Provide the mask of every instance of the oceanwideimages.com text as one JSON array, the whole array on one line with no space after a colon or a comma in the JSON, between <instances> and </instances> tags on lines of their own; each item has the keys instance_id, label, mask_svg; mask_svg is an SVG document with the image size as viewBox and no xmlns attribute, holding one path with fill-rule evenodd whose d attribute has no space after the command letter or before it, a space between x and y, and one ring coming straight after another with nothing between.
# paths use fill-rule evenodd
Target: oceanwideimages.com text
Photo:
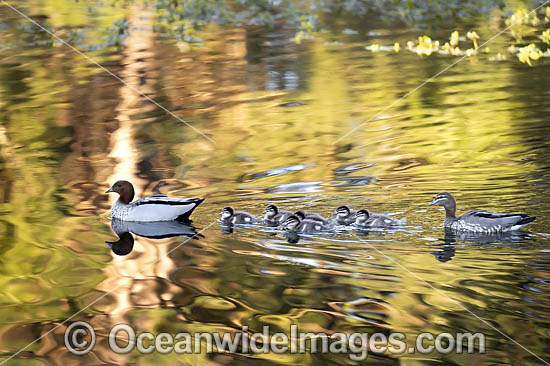
<instances>
[{"instance_id":1,"label":"oceanwideimages.com text","mask_svg":"<svg viewBox=\"0 0 550 366\"><path fill-rule=\"evenodd\" d=\"M193 354L221 352L259 354L272 352L277 354L292 353L316 353L347 354L352 361L364 361L369 355L386 353L397 354L411 353L429 354L436 352L440 354L461 353L485 353L485 336L481 333L441 333L437 334L421 333L410 343L405 334L399 332L389 333L346 333L300 332L297 325L291 325L288 333L277 332L272 333L269 326L263 326L262 332L252 332L247 325L234 332L218 333L199 332L195 333L180 332L175 334L165 333L140 332L135 330L129 324L118 324L110 329L108 336L108 343L111 350L119 354L126 354L135 350L141 354L160 353ZM96 343L96 332L87 322L74 322L65 330L65 344L69 351L76 355L83 355L92 351Z\"/></svg>"}]
</instances>

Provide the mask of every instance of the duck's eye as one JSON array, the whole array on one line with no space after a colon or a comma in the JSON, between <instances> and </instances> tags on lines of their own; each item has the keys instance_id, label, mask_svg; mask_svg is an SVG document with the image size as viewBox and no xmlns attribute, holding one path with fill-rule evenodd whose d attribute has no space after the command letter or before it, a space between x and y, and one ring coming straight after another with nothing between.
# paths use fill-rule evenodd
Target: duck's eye
<instances>
[{"instance_id":1,"label":"duck's eye","mask_svg":"<svg viewBox=\"0 0 550 366\"><path fill-rule=\"evenodd\" d=\"M117 184L116 187L119 188L121 187L121 184Z\"/></svg>"}]
</instances>

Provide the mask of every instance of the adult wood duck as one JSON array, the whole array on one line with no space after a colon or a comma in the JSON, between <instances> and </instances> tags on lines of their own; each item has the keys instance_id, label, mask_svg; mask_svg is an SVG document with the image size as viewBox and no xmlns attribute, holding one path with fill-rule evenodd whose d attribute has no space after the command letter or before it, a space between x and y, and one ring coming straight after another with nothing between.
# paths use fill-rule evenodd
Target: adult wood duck
<instances>
[{"instance_id":1,"label":"adult wood duck","mask_svg":"<svg viewBox=\"0 0 550 366\"><path fill-rule=\"evenodd\" d=\"M525 226L537 218L523 213L514 213L510 214L502 213L497 213L485 210L473 210L466 213L459 217L456 217L456 199L448 192L440 192L429 205L439 205L444 207L445 213L444 227L458 231L466 231L484 233L496 233L513 231L522 229Z\"/></svg>"},{"instance_id":2,"label":"adult wood duck","mask_svg":"<svg viewBox=\"0 0 550 366\"><path fill-rule=\"evenodd\" d=\"M175 220L184 222L189 221L189 218L194 209L205 200L197 197L188 199L180 198L172 198L165 195L159 194L148 197L142 198L132 202L135 193L133 186L129 181L121 180L114 183L112 187L107 190L106 193L114 192L119 194L119 199L113 204L111 215L113 218L125 221L142 222L169 221Z\"/></svg>"}]
</instances>

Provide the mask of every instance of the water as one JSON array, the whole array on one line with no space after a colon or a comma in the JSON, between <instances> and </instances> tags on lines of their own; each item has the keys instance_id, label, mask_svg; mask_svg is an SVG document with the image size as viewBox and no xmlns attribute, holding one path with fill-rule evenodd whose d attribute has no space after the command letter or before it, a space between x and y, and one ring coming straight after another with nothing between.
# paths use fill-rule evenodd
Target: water
<instances>
[{"instance_id":1,"label":"water","mask_svg":"<svg viewBox=\"0 0 550 366\"><path fill-rule=\"evenodd\" d=\"M86 53L128 82L124 86L63 45L41 45L14 30L21 19L4 7L1 16L8 29L0 35L4 48L0 53L0 237L0 353L4 360L40 336L44 337L9 361L8 365L73 364L352 364L347 355L323 354L248 355L239 353L184 355L139 354L115 355L109 348L106 334L113 325L126 322L140 331L159 333L236 331L247 324L251 331L261 331L264 324L288 334L289 324L297 324L302 332L403 332L411 343L419 332L484 332L487 340L486 354L369 355L369 364L495 364L534 365L542 362L499 332L506 334L538 356L548 359L550 270L550 173L549 76L547 61L530 68L514 60L491 62L486 55L467 59L367 123L361 124L456 59L440 56L422 58L410 53L370 53L363 46L377 40L406 42L411 33L392 27L352 33L337 25L314 40L295 45L292 32L209 28L198 50L151 33L148 10L130 8L128 46L120 52L111 46ZM119 177L133 181L139 196L156 193L207 198L193 215L193 228L202 233L198 239L172 238L152 239L134 235L133 245L120 245L123 256L114 254L106 243L118 240L107 217L114 198L102 193ZM359 233L350 230L289 240L280 232L256 226L225 232L214 221L225 204L259 214L270 202L286 208L311 210L328 215L340 204L408 217L407 228ZM447 189L457 197L459 213L475 208L537 215L526 234L490 237L444 234L442 210L427 206L437 192ZM76 40L83 47L99 43L93 30L116 19L115 11L101 6L97 18L84 16L84 4L73 5L59 8L52 17L54 24L85 25L89 31ZM68 322L47 333L77 311L82 311L71 321L86 320L98 331L97 345L88 356L70 356L62 340ZM148 95L216 142L212 143L139 96L132 89ZM51 10L46 6L24 10L33 16ZM358 125L356 132L337 140Z\"/></svg>"}]
</instances>

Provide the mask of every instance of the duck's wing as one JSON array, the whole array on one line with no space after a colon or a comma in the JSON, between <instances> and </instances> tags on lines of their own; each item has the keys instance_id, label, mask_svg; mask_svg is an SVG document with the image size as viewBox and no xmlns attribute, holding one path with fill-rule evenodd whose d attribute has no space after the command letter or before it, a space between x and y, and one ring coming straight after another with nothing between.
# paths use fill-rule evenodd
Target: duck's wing
<instances>
[{"instance_id":1,"label":"duck's wing","mask_svg":"<svg viewBox=\"0 0 550 366\"><path fill-rule=\"evenodd\" d=\"M261 219L247 212L241 211L236 211L234 214L232 221L233 224L252 224L256 223L261 222Z\"/></svg>"},{"instance_id":2,"label":"duck's wing","mask_svg":"<svg viewBox=\"0 0 550 366\"><path fill-rule=\"evenodd\" d=\"M387 226L385 223L384 217L378 214L373 214L371 213L368 219L365 224L365 226L372 227L382 227Z\"/></svg>"},{"instance_id":3,"label":"duck's wing","mask_svg":"<svg viewBox=\"0 0 550 366\"><path fill-rule=\"evenodd\" d=\"M306 213L306 219L317 221L318 221L325 225L330 225L332 222L332 220L325 218L320 215L316 213Z\"/></svg>"},{"instance_id":4,"label":"duck's wing","mask_svg":"<svg viewBox=\"0 0 550 366\"><path fill-rule=\"evenodd\" d=\"M520 213L509 214L505 213L500 213L484 210L472 210L462 215L458 220L462 221L469 225L473 225L490 230L504 231L509 230L517 230L536 219L534 217L530 217L528 214Z\"/></svg>"},{"instance_id":5,"label":"duck's wing","mask_svg":"<svg viewBox=\"0 0 550 366\"><path fill-rule=\"evenodd\" d=\"M370 216L368 222L367 220L367 225L369 226L376 227L380 227L397 226L405 223L404 221L397 219L385 214L381 214L369 212Z\"/></svg>"},{"instance_id":6,"label":"duck's wing","mask_svg":"<svg viewBox=\"0 0 550 366\"><path fill-rule=\"evenodd\" d=\"M131 217L131 221L141 221L145 222L154 221L169 221L173 220L184 221L189 221L189 217L195 208L205 200L201 198L174 198L163 195L153 195L155 196L146 197L135 201L130 204L131 208L129 215Z\"/></svg>"},{"instance_id":7,"label":"duck's wing","mask_svg":"<svg viewBox=\"0 0 550 366\"><path fill-rule=\"evenodd\" d=\"M137 206L151 204L176 205L186 205L193 204L197 205L201 203L205 199L197 198L175 198L171 197L162 194L158 194L148 197L142 198L131 203L133 206Z\"/></svg>"},{"instance_id":8,"label":"duck's wing","mask_svg":"<svg viewBox=\"0 0 550 366\"><path fill-rule=\"evenodd\" d=\"M331 227L329 227L320 222L315 220L314 220L307 219L303 220L300 226L300 231L305 232L318 232L327 231L331 229Z\"/></svg>"}]
</instances>

